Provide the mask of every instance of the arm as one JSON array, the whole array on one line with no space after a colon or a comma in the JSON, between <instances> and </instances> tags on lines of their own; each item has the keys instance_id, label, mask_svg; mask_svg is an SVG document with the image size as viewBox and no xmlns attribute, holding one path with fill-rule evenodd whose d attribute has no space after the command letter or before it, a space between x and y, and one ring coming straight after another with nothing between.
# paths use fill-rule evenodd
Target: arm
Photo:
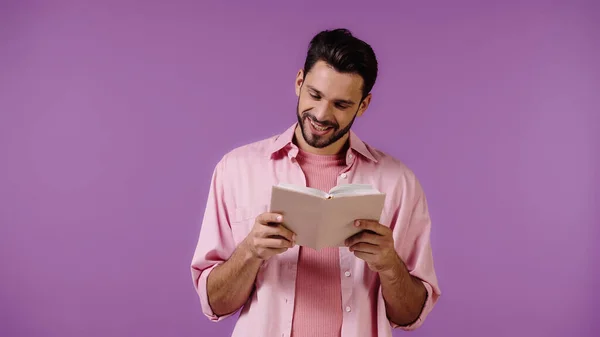
<instances>
[{"instance_id":1,"label":"arm","mask_svg":"<svg viewBox=\"0 0 600 337\"><path fill-rule=\"evenodd\" d=\"M224 263L215 268L208 277L207 284L207 289L208 301L215 315L220 316L225 316L234 312L246 302L252 291L255 279L262 262L262 260L256 258L246 249L240 246L234 252L230 258Z\"/></svg>"},{"instance_id":2,"label":"arm","mask_svg":"<svg viewBox=\"0 0 600 337\"><path fill-rule=\"evenodd\" d=\"M216 315L228 315L234 312L246 302L251 293L259 269L263 262L276 254L280 254L294 245L293 233L278 224L283 218L277 214L269 213L263 213L257 217L255 224L252 230L227 261L213 270L207 279L207 288L209 303Z\"/></svg>"},{"instance_id":3,"label":"arm","mask_svg":"<svg viewBox=\"0 0 600 337\"><path fill-rule=\"evenodd\" d=\"M402 260L398 257L396 263L393 263L390 271L383 271L379 273L383 296L388 317L395 325L402 326L408 326L416 321L421 313L426 301L428 295L425 287L421 280L411 275Z\"/></svg>"},{"instance_id":4,"label":"arm","mask_svg":"<svg viewBox=\"0 0 600 337\"><path fill-rule=\"evenodd\" d=\"M266 213L259 216L251 232L237 247L230 227L228 207L231 203L229 197L231 189L224 183L228 180L224 159L217 164L213 174L201 228L191 265L192 279L200 300L202 311L206 317L213 321L219 321L231 315L243 305L251 294L256 276L262 261L277 253L282 252L293 244L292 239L292 234L283 227L271 223L282 221L277 215ZM271 235L278 235L284 238L272 238Z\"/></svg>"},{"instance_id":5,"label":"arm","mask_svg":"<svg viewBox=\"0 0 600 337\"><path fill-rule=\"evenodd\" d=\"M392 327L407 330L413 330L421 325L441 294L434 269L432 254L429 237L431 224L424 194L417 181L413 196L408 200L413 200L412 204L407 207L401 206L394 226L389 227L374 221L364 220L357 221L357 225L365 229L347 240L346 244L357 257L363 259L368 265L370 269L378 273L381 285L379 295L380 309L385 311Z\"/></svg>"},{"instance_id":6,"label":"arm","mask_svg":"<svg viewBox=\"0 0 600 337\"><path fill-rule=\"evenodd\" d=\"M391 229L375 221L367 220L356 221L356 226L365 229L347 240L346 244L355 256L367 262L369 268L379 274L382 294L385 302L385 306L388 317L393 324L400 326L406 326L416 321L421 313L427 296L427 291L422 282L410 274L405 265L398 255L395 249L393 234Z\"/></svg>"},{"instance_id":7,"label":"arm","mask_svg":"<svg viewBox=\"0 0 600 337\"><path fill-rule=\"evenodd\" d=\"M223 310L218 310L218 314L213 311L212 306L209 300L208 283L208 279L212 272L217 270L220 265L224 265L228 259L233 256L233 253L236 247L229 221L229 211L228 207L230 203L227 198L227 189L224 183L227 180L225 168L225 160L221 160L215 168L213 173L203 218L197 243L191 263L191 269L194 286L199 298L203 314L213 321L219 321L230 315L223 314ZM217 280L222 279L217 276Z\"/></svg>"}]
</instances>

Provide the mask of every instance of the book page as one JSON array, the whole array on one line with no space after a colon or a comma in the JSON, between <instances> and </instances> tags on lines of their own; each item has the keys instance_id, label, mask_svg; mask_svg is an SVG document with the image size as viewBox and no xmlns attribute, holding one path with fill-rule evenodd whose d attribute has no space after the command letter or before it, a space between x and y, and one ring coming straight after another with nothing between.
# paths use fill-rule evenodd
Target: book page
<instances>
[{"instance_id":1,"label":"book page","mask_svg":"<svg viewBox=\"0 0 600 337\"><path fill-rule=\"evenodd\" d=\"M316 228L322 224L324 219L323 202L327 200L313 195L291 190L284 189L273 185L270 208L270 212L278 213L283 215L283 226L289 229L297 235L296 244L303 246L316 247L318 233Z\"/></svg>"},{"instance_id":2,"label":"book page","mask_svg":"<svg viewBox=\"0 0 600 337\"><path fill-rule=\"evenodd\" d=\"M335 197L332 199L324 200L325 224L319 227L318 241L317 244L318 249L326 247L344 247L344 241L349 237L361 231L354 226L354 221L358 219L367 219L379 221L383 210L385 199L385 194L370 195L339 197Z\"/></svg>"},{"instance_id":3,"label":"book page","mask_svg":"<svg viewBox=\"0 0 600 337\"><path fill-rule=\"evenodd\" d=\"M357 195L378 194L382 193L370 185L366 184L343 184L335 187L330 190L330 194L334 196Z\"/></svg>"},{"instance_id":4,"label":"book page","mask_svg":"<svg viewBox=\"0 0 600 337\"><path fill-rule=\"evenodd\" d=\"M329 194L318 189L304 186L285 183L281 183L275 186L278 188L293 191L305 194L312 195L323 198L326 198Z\"/></svg>"}]
</instances>

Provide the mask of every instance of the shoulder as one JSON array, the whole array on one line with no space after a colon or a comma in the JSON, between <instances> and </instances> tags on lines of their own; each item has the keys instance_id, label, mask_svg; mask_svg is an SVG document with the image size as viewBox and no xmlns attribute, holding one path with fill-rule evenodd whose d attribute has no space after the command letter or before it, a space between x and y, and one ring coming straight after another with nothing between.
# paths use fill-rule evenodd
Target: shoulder
<instances>
[{"instance_id":1,"label":"shoulder","mask_svg":"<svg viewBox=\"0 0 600 337\"><path fill-rule=\"evenodd\" d=\"M373 165L376 173L382 180L390 183L398 189L418 195L422 193L422 187L416 173L401 159L382 150L365 143L366 147L376 160L376 161Z\"/></svg>"},{"instance_id":2,"label":"shoulder","mask_svg":"<svg viewBox=\"0 0 600 337\"><path fill-rule=\"evenodd\" d=\"M273 146L274 141L277 139L278 135L272 136L234 147L223 155L217 164L217 169L225 171L237 170L240 166L245 168L249 168L258 165L263 165L270 159L270 152Z\"/></svg>"},{"instance_id":3,"label":"shoulder","mask_svg":"<svg viewBox=\"0 0 600 337\"><path fill-rule=\"evenodd\" d=\"M412 179L416 179L416 175L414 171L401 159L386 152L382 150L365 143L365 145L369 151L377 161L375 165L381 174L392 176L403 176Z\"/></svg>"}]
</instances>

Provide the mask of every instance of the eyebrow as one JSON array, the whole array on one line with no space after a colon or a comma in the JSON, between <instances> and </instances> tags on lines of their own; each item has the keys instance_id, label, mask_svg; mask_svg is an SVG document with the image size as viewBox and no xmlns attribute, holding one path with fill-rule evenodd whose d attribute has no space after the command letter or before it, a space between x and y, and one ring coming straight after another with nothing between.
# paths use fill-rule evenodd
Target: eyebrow
<instances>
[{"instance_id":1,"label":"eyebrow","mask_svg":"<svg viewBox=\"0 0 600 337\"><path fill-rule=\"evenodd\" d=\"M339 99L334 100L338 103L340 103L350 105L354 105L355 103L355 102L351 100ZM307 85L308 89L320 96L325 96L322 92L310 85Z\"/></svg>"}]
</instances>

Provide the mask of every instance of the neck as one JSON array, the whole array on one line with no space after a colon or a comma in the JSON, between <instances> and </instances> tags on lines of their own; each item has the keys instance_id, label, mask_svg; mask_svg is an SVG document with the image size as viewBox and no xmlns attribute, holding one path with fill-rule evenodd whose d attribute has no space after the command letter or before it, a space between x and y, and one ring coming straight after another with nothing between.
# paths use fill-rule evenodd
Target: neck
<instances>
[{"instance_id":1,"label":"neck","mask_svg":"<svg viewBox=\"0 0 600 337\"><path fill-rule=\"evenodd\" d=\"M299 148L306 152L313 154L322 155L332 155L340 153L345 147L348 141L349 133L346 133L344 136L334 143L327 146L323 148L316 148L309 145L305 140L302 134L300 126L296 126L295 133L295 141Z\"/></svg>"}]
</instances>

